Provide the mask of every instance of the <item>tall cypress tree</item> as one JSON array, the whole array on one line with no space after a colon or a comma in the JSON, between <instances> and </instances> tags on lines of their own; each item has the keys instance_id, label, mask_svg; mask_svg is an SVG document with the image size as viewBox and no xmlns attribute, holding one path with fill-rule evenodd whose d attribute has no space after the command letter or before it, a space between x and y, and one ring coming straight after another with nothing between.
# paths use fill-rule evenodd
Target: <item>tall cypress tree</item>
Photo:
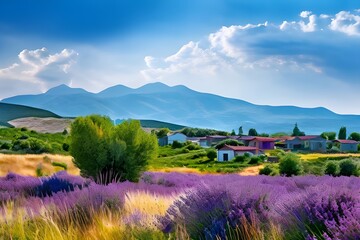
<instances>
[{"instance_id":1,"label":"tall cypress tree","mask_svg":"<svg viewBox=\"0 0 360 240\"><path fill-rule=\"evenodd\" d=\"M341 127L339 131L338 138L339 139L346 139L346 135L347 135L346 131L346 127Z\"/></svg>"}]
</instances>

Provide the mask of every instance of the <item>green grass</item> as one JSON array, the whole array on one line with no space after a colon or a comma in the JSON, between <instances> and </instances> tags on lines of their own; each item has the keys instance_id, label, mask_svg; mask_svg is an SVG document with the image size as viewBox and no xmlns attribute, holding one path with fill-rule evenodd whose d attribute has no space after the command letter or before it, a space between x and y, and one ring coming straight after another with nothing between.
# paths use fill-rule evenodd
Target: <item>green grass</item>
<instances>
[{"instance_id":1,"label":"green grass","mask_svg":"<svg viewBox=\"0 0 360 240\"><path fill-rule=\"evenodd\" d=\"M185 149L185 147L177 149L172 149L171 146L166 146L162 147L159 147L158 158L149 162L149 170L162 170L170 168L180 168L185 167L191 169L195 169L201 172L208 173L233 173L238 172L242 170L247 167L252 166L247 163L242 163L230 161L228 162L218 162L217 160L211 161L206 157L207 150L204 149L194 150L187 152Z\"/></svg>"},{"instance_id":2,"label":"green grass","mask_svg":"<svg viewBox=\"0 0 360 240\"><path fill-rule=\"evenodd\" d=\"M3 143L8 142L6 143L11 143L17 139L22 138L35 138L47 143L51 145L56 145L58 149L54 149L54 153L64 154L68 154L68 153L62 150L62 144L66 142L68 142L67 136L62 134L63 133L40 133L33 131L26 130L18 128L0 128L0 145Z\"/></svg>"},{"instance_id":3,"label":"green grass","mask_svg":"<svg viewBox=\"0 0 360 240\"><path fill-rule=\"evenodd\" d=\"M5 126L10 126L7 122L11 120L20 118L29 117L52 117L59 118L61 117L49 111L31 107L19 105L14 104L0 103L0 125Z\"/></svg>"}]
</instances>

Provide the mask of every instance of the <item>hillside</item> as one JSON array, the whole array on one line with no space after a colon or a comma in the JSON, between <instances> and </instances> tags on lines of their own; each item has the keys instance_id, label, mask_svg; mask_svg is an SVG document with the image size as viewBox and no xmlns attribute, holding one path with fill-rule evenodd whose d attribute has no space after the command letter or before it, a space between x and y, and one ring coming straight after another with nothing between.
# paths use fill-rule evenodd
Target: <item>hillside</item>
<instances>
[{"instance_id":1,"label":"hillside","mask_svg":"<svg viewBox=\"0 0 360 240\"><path fill-rule=\"evenodd\" d=\"M170 122L185 126L229 130L233 129L237 130L239 126L243 126L244 131L250 128L256 128L258 132L266 132L291 131L297 121L301 130L308 134L316 134L326 131L338 131L341 126L346 126L349 132L360 131L360 116L354 115L339 115L325 108L303 108L292 106L276 106L256 105L242 100L227 98L211 94L197 92L183 86L170 87L160 83L151 83L136 89L129 88L121 85L115 86L98 93L91 93L81 89L74 89L64 85L54 88L43 94L16 96L2 100L7 103L23 104L48 110L60 115L72 117L97 113L109 116L113 119L150 119L159 121Z\"/></svg>"},{"instance_id":2,"label":"hillside","mask_svg":"<svg viewBox=\"0 0 360 240\"><path fill-rule=\"evenodd\" d=\"M44 118L46 117L59 118L61 117L49 111L37 108L32 107L13 104L11 104L0 102L0 125L5 126L11 126L8 122L11 120L20 118L31 117L35 117Z\"/></svg>"}]
</instances>

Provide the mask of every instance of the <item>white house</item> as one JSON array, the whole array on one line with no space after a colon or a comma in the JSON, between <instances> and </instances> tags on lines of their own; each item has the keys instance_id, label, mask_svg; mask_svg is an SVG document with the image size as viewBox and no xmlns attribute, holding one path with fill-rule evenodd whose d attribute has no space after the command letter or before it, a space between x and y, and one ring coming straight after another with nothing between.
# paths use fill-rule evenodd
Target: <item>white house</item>
<instances>
[{"instance_id":1,"label":"white house","mask_svg":"<svg viewBox=\"0 0 360 240\"><path fill-rule=\"evenodd\" d=\"M225 145L225 146L218 150L217 153L217 157L218 161L227 161L231 160L237 156L240 156L246 154L244 153L248 153L251 155L256 155L258 151L258 148L254 147L242 146L233 146Z\"/></svg>"},{"instance_id":2,"label":"white house","mask_svg":"<svg viewBox=\"0 0 360 240\"><path fill-rule=\"evenodd\" d=\"M339 146L340 151L343 152L357 152L358 150L358 142L353 140L335 140L333 141L338 148Z\"/></svg>"},{"instance_id":3,"label":"white house","mask_svg":"<svg viewBox=\"0 0 360 240\"><path fill-rule=\"evenodd\" d=\"M171 144L170 145L175 141L177 141L181 143L185 143L187 140L187 136L181 133L177 132L174 133L167 136L167 144Z\"/></svg>"}]
</instances>

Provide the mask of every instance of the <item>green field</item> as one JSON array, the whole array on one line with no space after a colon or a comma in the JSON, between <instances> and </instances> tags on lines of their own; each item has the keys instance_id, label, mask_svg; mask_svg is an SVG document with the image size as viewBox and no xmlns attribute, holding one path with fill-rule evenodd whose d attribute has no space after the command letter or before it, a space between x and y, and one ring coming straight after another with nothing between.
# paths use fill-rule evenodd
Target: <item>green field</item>
<instances>
[{"instance_id":1,"label":"green field","mask_svg":"<svg viewBox=\"0 0 360 240\"><path fill-rule=\"evenodd\" d=\"M156 171L168 171L172 169L176 169L183 168L183 171L190 170L192 169L199 172L208 173L236 173L242 170L247 167L254 166L245 162L243 163L231 161L227 162L219 162L216 160L212 161L208 159L206 155L208 150L202 149L189 150L185 147L174 149L170 146L159 147L158 159L152 160L149 164L149 170Z\"/></svg>"}]
</instances>

